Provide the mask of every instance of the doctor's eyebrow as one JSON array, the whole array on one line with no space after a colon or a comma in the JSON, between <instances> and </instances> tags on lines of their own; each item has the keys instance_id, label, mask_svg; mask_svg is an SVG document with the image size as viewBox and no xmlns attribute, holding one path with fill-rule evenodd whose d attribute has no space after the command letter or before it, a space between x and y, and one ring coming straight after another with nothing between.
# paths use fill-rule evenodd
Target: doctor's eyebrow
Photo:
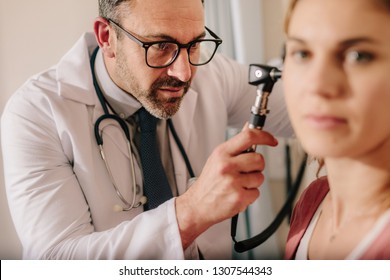
<instances>
[{"instance_id":1,"label":"doctor's eyebrow","mask_svg":"<svg viewBox=\"0 0 390 280\"><path fill-rule=\"evenodd\" d=\"M178 42L179 44L179 41L175 38L171 36L164 34L154 34L156 35L152 35L144 36L151 39L153 39L152 38L156 40L164 40ZM202 39L206 37L206 33L205 31L201 34L195 37L191 40L188 42L190 42Z\"/></svg>"}]
</instances>

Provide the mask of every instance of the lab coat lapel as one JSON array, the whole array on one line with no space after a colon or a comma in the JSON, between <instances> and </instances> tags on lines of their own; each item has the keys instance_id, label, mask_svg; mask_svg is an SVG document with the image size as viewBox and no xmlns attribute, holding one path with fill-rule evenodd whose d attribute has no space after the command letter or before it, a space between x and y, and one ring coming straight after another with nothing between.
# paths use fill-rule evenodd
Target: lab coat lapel
<instances>
[{"instance_id":1,"label":"lab coat lapel","mask_svg":"<svg viewBox=\"0 0 390 280\"><path fill-rule=\"evenodd\" d=\"M191 133L193 130L194 116L198 97L198 93L192 89L189 90L184 98L180 109L177 113L172 119L175 129L185 150L188 151L190 138L191 138ZM186 165L182 155L172 135L170 133L170 140L174 163L176 180L178 188L178 193L183 194L186 190L187 183L188 177L187 175L188 173Z\"/></svg>"},{"instance_id":2,"label":"lab coat lapel","mask_svg":"<svg viewBox=\"0 0 390 280\"><path fill-rule=\"evenodd\" d=\"M60 61L58 65L57 78L59 86L59 95L65 98L73 100L93 107L92 125L95 125L97 119L103 115L103 110L97 97L93 82L92 74L90 66L90 57L97 44L94 35L91 33L85 33L75 45ZM123 133L119 125L116 121L109 119L105 119L99 126L99 133L103 132L102 136L105 149L109 149L109 146L115 145L127 158L129 155L126 143L126 137Z\"/></svg>"},{"instance_id":3,"label":"lab coat lapel","mask_svg":"<svg viewBox=\"0 0 390 280\"><path fill-rule=\"evenodd\" d=\"M93 84L92 74L90 67L90 55L97 45L94 35L91 33L85 33L78 41L72 49L62 57L58 64L57 71L57 77L59 88L59 95L65 98L89 105L94 105L96 100L95 96L96 96Z\"/></svg>"}]
</instances>

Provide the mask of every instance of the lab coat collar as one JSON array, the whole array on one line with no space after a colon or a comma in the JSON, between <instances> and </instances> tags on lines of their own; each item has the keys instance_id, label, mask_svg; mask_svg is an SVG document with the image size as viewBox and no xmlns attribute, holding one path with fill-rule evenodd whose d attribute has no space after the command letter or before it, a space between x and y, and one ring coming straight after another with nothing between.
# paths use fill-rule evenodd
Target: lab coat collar
<instances>
[{"instance_id":1,"label":"lab coat collar","mask_svg":"<svg viewBox=\"0 0 390 280\"><path fill-rule=\"evenodd\" d=\"M139 101L116 85L111 78L106 68L102 52L103 51L99 50L96 55L95 68L95 72L96 78L101 90L108 102L121 117L122 118L126 119L132 115L142 107Z\"/></svg>"},{"instance_id":2,"label":"lab coat collar","mask_svg":"<svg viewBox=\"0 0 390 280\"><path fill-rule=\"evenodd\" d=\"M95 93L90 65L90 57L97 44L95 37L93 33L84 33L73 47L62 57L57 66L57 76L59 95L65 98L90 105L94 105L96 102Z\"/></svg>"}]
</instances>

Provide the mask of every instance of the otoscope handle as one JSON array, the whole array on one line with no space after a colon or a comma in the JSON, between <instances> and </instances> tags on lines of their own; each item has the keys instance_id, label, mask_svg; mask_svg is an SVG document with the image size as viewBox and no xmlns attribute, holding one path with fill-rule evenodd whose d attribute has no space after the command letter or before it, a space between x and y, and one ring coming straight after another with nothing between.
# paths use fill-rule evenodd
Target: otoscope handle
<instances>
[{"instance_id":1,"label":"otoscope handle","mask_svg":"<svg viewBox=\"0 0 390 280\"><path fill-rule=\"evenodd\" d=\"M262 130L263 127L265 123L266 117L266 115L260 115L251 113L251 115L249 123L249 128L252 129L257 129ZM255 152L256 150L256 145L254 145L245 152Z\"/></svg>"},{"instance_id":2,"label":"otoscope handle","mask_svg":"<svg viewBox=\"0 0 390 280\"><path fill-rule=\"evenodd\" d=\"M266 115L251 114L250 118L249 127L250 128L262 129L265 123L266 117Z\"/></svg>"},{"instance_id":3,"label":"otoscope handle","mask_svg":"<svg viewBox=\"0 0 390 280\"><path fill-rule=\"evenodd\" d=\"M264 126L266 119L266 115L270 112L267 108L268 104L268 99L273 87L274 81L268 81L264 86L262 89L258 85L257 91L257 95L255 100L255 104L253 105L251 109L251 113L249 121L249 128L262 130ZM256 146L253 146L253 147L247 150L247 152L253 152L256 150Z\"/></svg>"}]
</instances>

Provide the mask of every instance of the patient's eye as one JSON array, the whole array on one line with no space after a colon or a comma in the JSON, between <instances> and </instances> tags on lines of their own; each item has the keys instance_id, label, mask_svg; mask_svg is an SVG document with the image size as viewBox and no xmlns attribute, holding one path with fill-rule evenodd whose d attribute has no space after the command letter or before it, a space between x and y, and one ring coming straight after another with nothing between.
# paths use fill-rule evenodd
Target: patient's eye
<instances>
[{"instance_id":1,"label":"patient's eye","mask_svg":"<svg viewBox=\"0 0 390 280\"><path fill-rule=\"evenodd\" d=\"M345 56L345 58L346 62L354 64L360 63L359 64L363 63L367 63L373 60L374 56L373 54L369 52L363 51L351 50L353 51L348 51Z\"/></svg>"}]
</instances>

